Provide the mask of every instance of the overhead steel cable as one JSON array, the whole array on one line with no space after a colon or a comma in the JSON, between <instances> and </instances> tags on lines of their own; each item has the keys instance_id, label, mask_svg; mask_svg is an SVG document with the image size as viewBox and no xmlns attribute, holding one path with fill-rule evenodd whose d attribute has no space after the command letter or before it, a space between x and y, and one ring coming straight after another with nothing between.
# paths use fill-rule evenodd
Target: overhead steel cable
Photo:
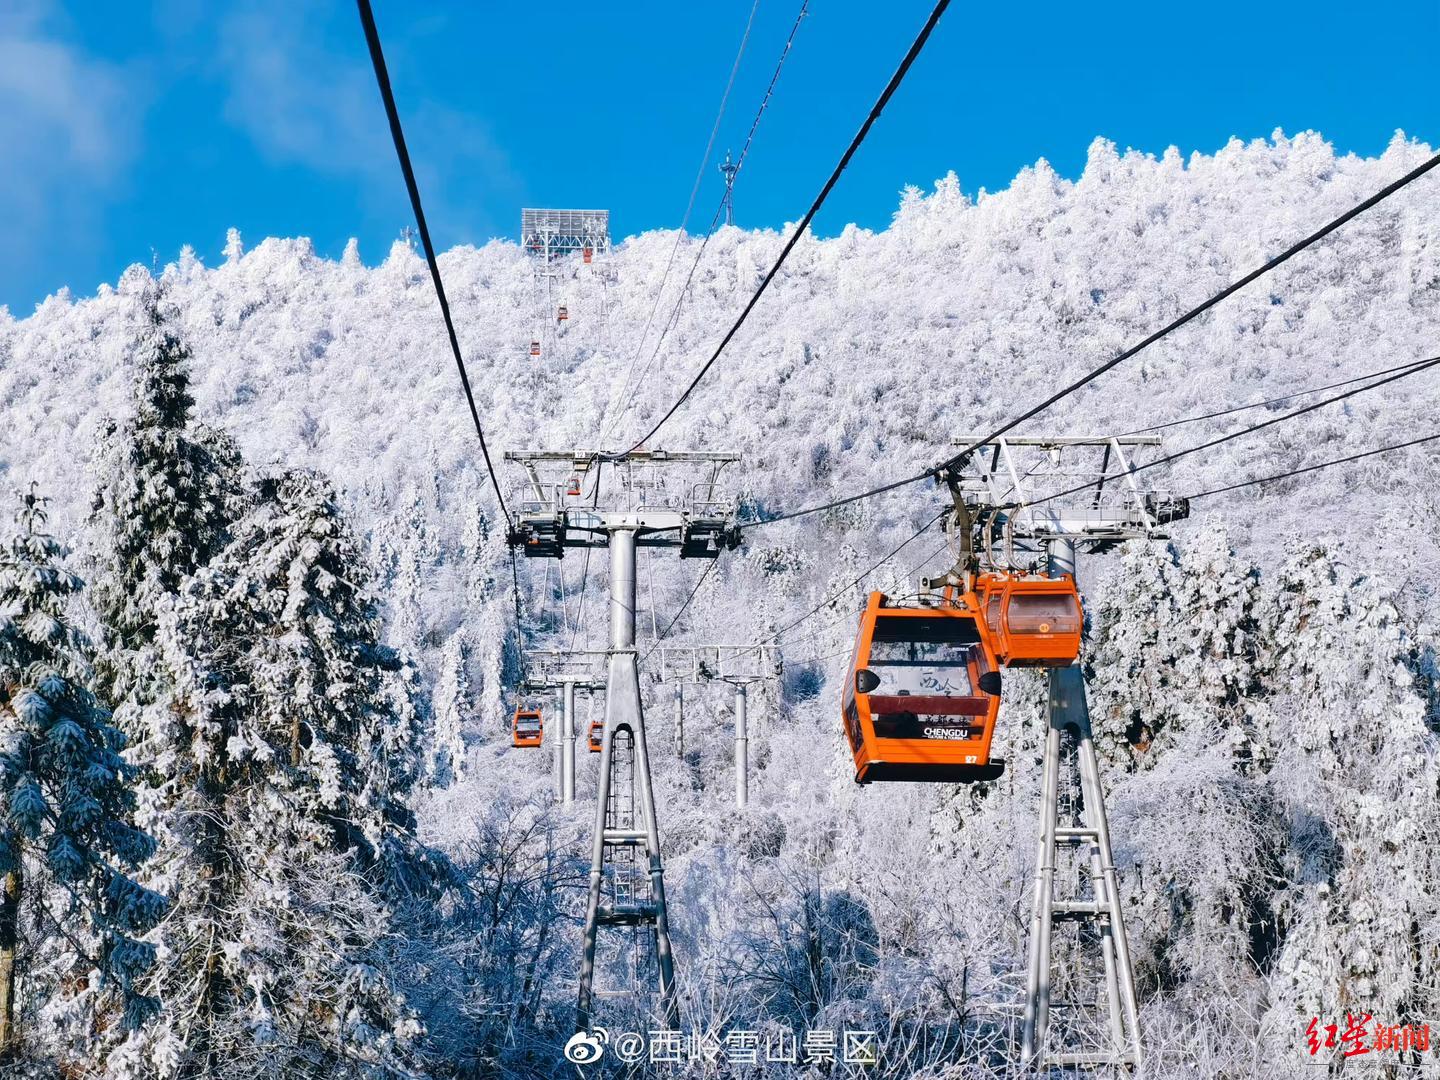
<instances>
[{"instance_id":1,"label":"overhead steel cable","mask_svg":"<svg viewBox=\"0 0 1440 1080\"><path fill-rule=\"evenodd\" d=\"M1283 403L1310 394L1347 386L1428 363L1424 358L1321 386L1308 388L1262 401L1171 421L1122 433L1115 437L1123 438L1135 435L1152 433L1194 423L1223 417L1259 408L1264 408Z\"/></svg>"},{"instance_id":2,"label":"overhead steel cable","mask_svg":"<svg viewBox=\"0 0 1440 1080\"><path fill-rule=\"evenodd\" d=\"M937 465L915 474L859 493L765 519L741 524L742 529L788 520L841 507L937 476L956 465L975 450L995 440L1101 376L1201 315L1241 289L1331 234L1356 217L1375 206L1440 165L1439 153L1376 193L1289 247L1279 254L1143 339L1031 408Z\"/></svg>"},{"instance_id":3,"label":"overhead steel cable","mask_svg":"<svg viewBox=\"0 0 1440 1080\"><path fill-rule=\"evenodd\" d=\"M589 569L593 547L587 543L582 566L582 574L579 589L579 600L574 629L571 638L570 649L572 653L576 648L583 618ZM595 510L598 506L601 483L601 465L596 462L594 482L592 486L591 509Z\"/></svg>"},{"instance_id":4,"label":"overhead steel cable","mask_svg":"<svg viewBox=\"0 0 1440 1080\"><path fill-rule=\"evenodd\" d=\"M722 97L703 156L692 185L691 193L650 310L630 362L621 391L622 400L626 399L635 367L642 352L661 299L698 194L726 109L729 97L748 43L760 0L754 0ZM605 425L602 418L602 439L608 438L608 430L624 412L623 407L609 425Z\"/></svg>"},{"instance_id":5,"label":"overhead steel cable","mask_svg":"<svg viewBox=\"0 0 1440 1080\"><path fill-rule=\"evenodd\" d=\"M1259 486L1412 447L1440 441L1440 431L1418 438L1322 462L1183 496L1192 501L1255 486ZM815 608L777 633L781 634L810 618L877 569L897 553L897 548L845 588L833 594ZM791 662L808 663L841 655L852 648L848 646L838 652ZM812 638L812 634L803 636L790 644ZM923 561L927 562L940 552L936 550ZM904 543L901 548L921 534L917 533ZM922 533L936 522L932 521L923 528ZM765 642L773 640L774 635Z\"/></svg>"},{"instance_id":6,"label":"overhead steel cable","mask_svg":"<svg viewBox=\"0 0 1440 1080\"><path fill-rule=\"evenodd\" d=\"M1037 506L1064 496L1077 493L1112 480L1121 479L1170 463L1312 412L1326 406L1433 368L1440 364L1440 355L1409 365L1397 373L1363 386L1352 389L1251 426L1235 431L1119 472L1102 476L1079 485L1017 504L1016 509Z\"/></svg>"},{"instance_id":7,"label":"overhead steel cable","mask_svg":"<svg viewBox=\"0 0 1440 1080\"><path fill-rule=\"evenodd\" d=\"M1440 440L1440 431L1432 434L1404 442L1350 455L1316 464L1248 480L1186 496L1187 499L1194 500L1253 486L1262 485L1399 450Z\"/></svg>"},{"instance_id":8,"label":"overhead steel cable","mask_svg":"<svg viewBox=\"0 0 1440 1080\"><path fill-rule=\"evenodd\" d=\"M715 233L727 202L728 190L717 205L704 237L695 254L684 283L678 293L673 308L639 377L632 387L627 373L625 403L619 416L629 411L636 389L644 384L646 377L658 358L667 336L677 325L684 302L704 253ZM801 4L765 92L758 107L740 152L734 164L734 172L729 180L730 187L739 175L752 144L760 122L774 93L781 72L792 47L799 28L808 11L808 0L802 0Z\"/></svg>"},{"instance_id":9,"label":"overhead steel cable","mask_svg":"<svg viewBox=\"0 0 1440 1080\"><path fill-rule=\"evenodd\" d=\"M805 634L776 643L782 646L789 647L814 638L832 627L840 619L857 617L864 611L864 603L858 608L841 610L828 617L819 627ZM947 544L943 543L932 550L902 573L901 578L908 579L946 550ZM889 561L888 558L874 565L865 576L875 573ZM768 643L770 639L766 638L761 644ZM806 618L813 617L813 613Z\"/></svg>"},{"instance_id":10,"label":"overhead steel cable","mask_svg":"<svg viewBox=\"0 0 1440 1080\"><path fill-rule=\"evenodd\" d=\"M1249 284L1275 269L1337 230L1350 221L1440 165L1439 153L1372 196L1358 204L1203 302L1172 321L1140 342L1100 365L982 439L949 458L941 468L952 466L980 446L990 442L1044 411L1063 398L1072 394L1119 365L1198 317Z\"/></svg>"},{"instance_id":11,"label":"overhead steel cable","mask_svg":"<svg viewBox=\"0 0 1440 1080\"><path fill-rule=\"evenodd\" d=\"M944 518L951 511L948 507L926 522L906 539L841 588L833 592L803 615L782 627L759 641L757 645L768 644L823 610L895 557L911 543Z\"/></svg>"},{"instance_id":12,"label":"overhead steel cable","mask_svg":"<svg viewBox=\"0 0 1440 1080\"><path fill-rule=\"evenodd\" d=\"M1288 397L1296 397L1342 386L1348 386L1365 379L1374 379L1378 380L1263 422L1217 438L1141 465L1126 472L1120 472L1061 491L1049 494L1038 499L1019 504L1011 509L1018 509L1023 506L1034 506L1093 487L1096 483L1117 479L1174 461L1198 452L1264 429L1364 392L1440 365L1440 356L1413 361L1387 368L1369 375L1299 392ZM775 639L809 619L880 568L917 537L943 518L949 512L948 507L893 551L868 568L861 576L831 595L798 619L793 621L760 642L764 644ZM1220 412L1185 418L1172 422L1171 426L1228 414L1236 410L1228 410ZM1307 472L1314 469L1301 469L1255 482L1265 482ZM1246 486L1241 484L1202 493L1199 497ZM930 561L944 548L938 549L927 556L916 568ZM1385 449L1397 449L1430 440L1427 438ZM1282 401L1290 398L1278 398L1271 401ZM1366 457L1372 454L1361 454L1356 457Z\"/></svg>"},{"instance_id":13,"label":"overhead steel cable","mask_svg":"<svg viewBox=\"0 0 1440 1080\"><path fill-rule=\"evenodd\" d=\"M385 108L392 137L406 185L434 288L439 302L451 349L455 360L487 470L502 513L509 525L508 509L494 469L437 261L392 89L378 31L369 0L356 0L378 86Z\"/></svg>"},{"instance_id":14,"label":"overhead steel cable","mask_svg":"<svg viewBox=\"0 0 1440 1080\"><path fill-rule=\"evenodd\" d=\"M925 24L818 195L781 250L779 255L740 314L710 356L679 397L649 431L626 450L605 455L611 457L622 457L648 442L687 400L715 363L763 296L791 252L805 233L883 110L902 82L949 4L949 0L938 0Z\"/></svg>"},{"instance_id":15,"label":"overhead steel cable","mask_svg":"<svg viewBox=\"0 0 1440 1080\"><path fill-rule=\"evenodd\" d=\"M517 665L519 669L521 684L525 681L527 674L526 654L522 628L522 613L520 592L518 582L518 571L514 546L509 546L509 556L512 573L512 594L514 606L515 624L515 639L517 654Z\"/></svg>"}]
</instances>

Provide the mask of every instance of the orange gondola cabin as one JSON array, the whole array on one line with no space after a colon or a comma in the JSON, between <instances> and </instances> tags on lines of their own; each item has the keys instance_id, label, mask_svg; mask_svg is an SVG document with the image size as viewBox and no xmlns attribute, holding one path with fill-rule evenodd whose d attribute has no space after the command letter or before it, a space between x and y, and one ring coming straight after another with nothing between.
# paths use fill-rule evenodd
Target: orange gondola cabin
<instances>
[{"instance_id":1,"label":"orange gondola cabin","mask_svg":"<svg viewBox=\"0 0 1440 1080\"><path fill-rule=\"evenodd\" d=\"M539 357L541 354L541 342L537 340L532 340L529 351L530 357Z\"/></svg>"},{"instance_id":2,"label":"orange gondola cabin","mask_svg":"<svg viewBox=\"0 0 1440 1080\"><path fill-rule=\"evenodd\" d=\"M514 714L512 725L512 742L515 747L528 748L541 747L543 740L543 725L541 711L518 707Z\"/></svg>"},{"instance_id":3,"label":"orange gondola cabin","mask_svg":"<svg viewBox=\"0 0 1440 1080\"><path fill-rule=\"evenodd\" d=\"M603 750L604 720L595 719L590 723L588 731L588 748L591 753L599 753Z\"/></svg>"},{"instance_id":4,"label":"orange gondola cabin","mask_svg":"<svg viewBox=\"0 0 1440 1080\"><path fill-rule=\"evenodd\" d=\"M994 650L1000 663L1008 667L1064 667L1074 663L1079 654L1083 624L1083 610L1073 577L1068 575L1055 578L1015 574L987 573L979 576L975 588Z\"/></svg>"},{"instance_id":5,"label":"orange gondola cabin","mask_svg":"<svg viewBox=\"0 0 1440 1080\"><path fill-rule=\"evenodd\" d=\"M861 620L851 674L843 696L844 726L855 760L857 782L892 781L967 782L994 779L1003 773L1003 762L991 760L990 749L1000 705L1000 674L975 595L970 592L934 605L901 605L878 592L871 594Z\"/></svg>"}]
</instances>

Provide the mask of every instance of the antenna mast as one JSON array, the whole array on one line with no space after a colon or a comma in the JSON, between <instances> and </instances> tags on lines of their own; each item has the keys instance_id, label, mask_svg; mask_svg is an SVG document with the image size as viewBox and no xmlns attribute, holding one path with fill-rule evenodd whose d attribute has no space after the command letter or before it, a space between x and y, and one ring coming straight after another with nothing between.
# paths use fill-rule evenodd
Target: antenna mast
<instances>
[{"instance_id":1,"label":"antenna mast","mask_svg":"<svg viewBox=\"0 0 1440 1080\"><path fill-rule=\"evenodd\" d=\"M733 184L740 165L732 161L731 152L727 150L725 162L719 164L718 168L724 177L725 191L723 203L726 226L734 225L733 206Z\"/></svg>"}]
</instances>

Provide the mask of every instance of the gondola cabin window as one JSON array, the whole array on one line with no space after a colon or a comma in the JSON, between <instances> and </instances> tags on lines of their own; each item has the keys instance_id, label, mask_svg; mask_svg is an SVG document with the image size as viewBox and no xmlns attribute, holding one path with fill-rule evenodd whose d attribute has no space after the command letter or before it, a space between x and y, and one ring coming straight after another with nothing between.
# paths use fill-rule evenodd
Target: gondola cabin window
<instances>
[{"instance_id":1,"label":"gondola cabin window","mask_svg":"<svg viewBox=\"0 0 1440 1080\"><path fill-rule=\"evenodd\" d=\"M978 646L930 642L911 641L907 642L877 642L872 647L869 667L881 681L874 693L891 694L940 694L950 696L971 695L972 689L969 674L971 667L978 663Z\"/></svg>"}]
</instances>

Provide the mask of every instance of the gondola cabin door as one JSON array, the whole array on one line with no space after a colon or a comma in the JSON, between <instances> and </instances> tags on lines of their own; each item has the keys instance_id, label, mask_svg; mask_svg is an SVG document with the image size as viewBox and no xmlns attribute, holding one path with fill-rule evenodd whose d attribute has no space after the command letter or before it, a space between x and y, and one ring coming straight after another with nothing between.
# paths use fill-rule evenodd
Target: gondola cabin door
<instances>
[{"instance_id":1,"label":"gondola cabin door","mask_svg":"<svg viewBox=\"0 0 1440 1080\"><path fill-rule=\"evenodd\" d=\"M892 781L972 782L999 777L1004 766L989 755L1000 703L1000 675L973 593L938 605L895 605L879 592L871 594L861 620L853 663L843 699L844 725L855 760L857 782Z\"/></svg>"}]
</instances>

